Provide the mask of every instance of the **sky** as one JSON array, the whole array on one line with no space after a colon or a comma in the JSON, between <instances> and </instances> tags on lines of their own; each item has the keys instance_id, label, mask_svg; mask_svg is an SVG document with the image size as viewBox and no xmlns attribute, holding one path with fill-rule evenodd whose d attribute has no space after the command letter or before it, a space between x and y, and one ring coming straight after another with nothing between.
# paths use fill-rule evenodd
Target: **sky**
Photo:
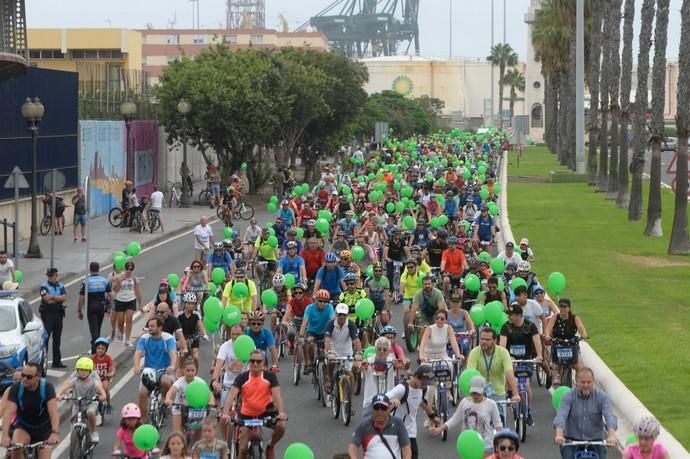
<instances>
[{"instance_id":1,"label":"sky","mask_svg":"<svg viewBox=\"0 0 690 459\"><path fill-rule=\"evenodd\" d=\"M191 28L195 6L190 0L74 0L26 0L28 28L75 28L79 27L102 28L145 28L149 22L155 28L167 28L170 21L176 19L175 28ZM448 58L451 52L450 36L452 23L452 57L483 59L489 54L491 42L490 21L492 0L420 0L419 18L421 54L426 57ZM494 0L495 22L494 43L503 42L504 3L506 20L505 40L518 52L520 60L524 61L527 47L527 25L523 22L531 0ZM287 19L292 31L335 0L266 0L266 28L282 29L278 17L282 13ZM225 27L226 0L199 0L200 22L201 28L214 28ZM682 0L670 0L670 5L667 59L672 62L677 61L680 36L680 9ZM639 32L639 11L642 1L636 0L635 35ZM635 57L637 53L637 40L635 40Z\"/></svg>"}]
</instances>

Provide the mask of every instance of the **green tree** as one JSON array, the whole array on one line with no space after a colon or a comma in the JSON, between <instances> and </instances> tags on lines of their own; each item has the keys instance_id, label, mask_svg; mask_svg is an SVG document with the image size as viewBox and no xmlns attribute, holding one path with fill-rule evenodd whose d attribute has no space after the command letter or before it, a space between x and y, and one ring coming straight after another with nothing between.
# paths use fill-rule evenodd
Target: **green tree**
<instances>
[{"instance_id":1,"label":"green tree","mask_svg":"<svg viewBox=\"0 0 690 459\"><path fill-rule=\"evenodd\" d=\"M624 13L623 40L623 49L621 61L622 65L621 76L621 115L619 167L618 177L619 181L617 201L616 199L616 205L621 208L627 208L630 198L628 187L629 180L629 172L628 168L629 160L629 149L628 130L630 118L630 98L632 74L632 58L633 26L635 10L635 0L625 0Z\"/></svg>"},{"instance_id":2,"label":"green tree","mask_svg":"<svg viewBox=\"0 0 690 459\"><path fill-rule=\"evenodd\" d=\"M610 82L609 86L611 122L610 139L611 148L610 153L608 191L607 199L615 199L618 189L619 134L620 114L619 96L620 88L621 60L620 62L620 38L621 10L622 0L612 0L611 9L611 16L612 28L610 38Z\"/></svg>"},{"instance_id":3,"label":"green tree","mask_svg":"<svg viewBox=\"0 0 690 459\"><path fill-rule=\"evenodd\" d=\"M587 168L587 180L590 185L596 185L597 167L597 149L599 130L598 108L599 100L600 76L602 45L602 10L603 2L599 1L595 1L592 5L591 32L590 54L589 80L588 84L590 95L589 127L589 138Z\"/></svg>"},{"instance_id":4,"label":"green tree","mask_svg":"<svg viewBox=\"0 0 690 459\"><path fill-rule=\"evenodd\" d=\"M386 121L399 138L403 138L415 134L429 134L432 129L432 117L424 110L420 104L413 99L407 98L393 91L388 90L369 96L364 112L357 125L357 134L370 135L373 130L375 121Z\"/></svg>"},{"instance_id":5,"label":"green tree","mask_svg":"<svg viewBox=\"0 0 690 459\"><path fill-rule=\"evenodd\" d=\"M432 118L433 130L439 129L440 119L442 114L445 107L445 103L443 100L425 95L420 96L414 99L414 100L420 107L423 110Z\"/></svg>"},{"instance_id":6,"label":"green tree","mask_svg":"<svg viewBox=\"0 0 690 459\"><path fill-rule=\"evenodd\" d=\"M525 92L525 80L524 75L517 69L511 69L505 74L503 81L505 85L510 87L510 103L509 107L510 115L510 124L511 128L514 115L514 109L515 103L517 99L517 92Z\"/></svg>"},{"instance_id":7,"label":"green tree","mask_svg":"<svg viewBox=\"0 0 690 459\"><path fill-rule=\"evenodd\" d=\"M517 54L508 43L498 43L491 48L490 53L491 53L487 58L488 61L499 67L499 109L500 119L499 123L501 130L503 127L503 88L505 85L504 80L506 69L517 65L518 61L518 56Z\"/></svg>"}]
</instances>

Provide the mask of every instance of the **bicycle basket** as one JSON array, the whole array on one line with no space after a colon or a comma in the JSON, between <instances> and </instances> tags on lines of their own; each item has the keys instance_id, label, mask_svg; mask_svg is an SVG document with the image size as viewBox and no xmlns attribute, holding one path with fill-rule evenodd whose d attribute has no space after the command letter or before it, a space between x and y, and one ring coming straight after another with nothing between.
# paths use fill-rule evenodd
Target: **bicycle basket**
<instances>
[{"instance_id":1,"label":"bicycle basket","mask_svg":"<svg viewBox=\"0 0 690 459\"><path fill-rule=\"evenodd\" d=\"M574 346L562 346L560 347L554 347L555 360L559 364L563 365L567 365L575 363L576 358Z\"/></svg>"}]
</instances>

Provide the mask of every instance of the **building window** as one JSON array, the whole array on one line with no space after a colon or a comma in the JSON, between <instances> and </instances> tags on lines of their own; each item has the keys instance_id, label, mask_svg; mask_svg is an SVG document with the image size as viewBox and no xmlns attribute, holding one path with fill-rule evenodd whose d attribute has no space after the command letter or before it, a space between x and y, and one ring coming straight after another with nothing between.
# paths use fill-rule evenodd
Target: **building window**
<instances>
[{"instance_id":1,"label":"building window","mask_svg":"<svg viewBox=\"0 0 690 459\"><path fill-rule=\"evenodd\" d=\"M205 44L206 42L206 37L201 35L199 35L193 37L193 43L196 44Z\"/></svg>"},{"instance_id":2,"label":"building window","mask_svg":"<svg viewBox=\"0 0 690 459\"><path fill-rule=\"evenodd\" d=\"M542 105L538 103L532 106L531 111L531 128L543 128L542 111Z\"/></svg>"},{"instance_id":3,"label":"building window","mask_svg":"<svg viewBox=\"0 0 690 459\"><path fill-rule=\"evenodd\" d=\"M255 44L263 44L263 35L258 34L254 34L250 36L250 43Z\"/></svg>"},{"instance_id":4,"label":"building window","mask_svg":"<svg viewBox=\"0 0 690 459\"><path fill-rule=\"evenodd\" d=\"M30 59L41 59L41 51L39 50L31 50L30 49L29 54Z\"/></svg>"},{"instance_id":5,"label":"building window","mask_svg":"<svg viewBox=\"0 0 690 459\"><path fill-rule=\"evenodd\" d=\"M541 83L539 81L535 81L533 84L533 88L536 89L540 89L541 87Z\"/></svg>"},{"instance_id":6,"label":"building window","mask_svg":"<svg viewBox=\"0 0 690 459\"><path fill-rule=\"evenodd\" d=\"M228 35L224 36L224 42L228 44L236 44L237 42L237 36L235 35Z\"/></svg>"},{"instance_id":7,"label":"building window","mask_svg":"<svg viewBox=\"0 0 690 459\"><path fill-rule=\"evenodd\" d=\"M170 64L179 59L179 57L177 56L167 56L167 63Z\"/></svg>"},{"instance_id":8,"label":"building window","mask_svg":"<svg viewBox=\"0 0 690 459\"><path fill-rule=\"evenodd\" d=\"M84 50L84 59L98 59L98 50Z\"/></svg>"},{"instance_id":9,"label":"building window","mask_svg":"<svg viewBox=\"0 0 690 459\"><path fill-rule=\"evenodd\" d=\"M168 35L167 38L167 44L179 44L179 35Z\"/></svg>"},{"instance_id":10,"label":"building window","mask_svg":"<svg viewBox=\"0 0 690 459\"><path fill-rule=\"evenodd\" d=\"M121 74L122 66L115 64L108 64L107 67L108 89L111 92L118 92L121 88Z\"/></svg>"}]
</instances>

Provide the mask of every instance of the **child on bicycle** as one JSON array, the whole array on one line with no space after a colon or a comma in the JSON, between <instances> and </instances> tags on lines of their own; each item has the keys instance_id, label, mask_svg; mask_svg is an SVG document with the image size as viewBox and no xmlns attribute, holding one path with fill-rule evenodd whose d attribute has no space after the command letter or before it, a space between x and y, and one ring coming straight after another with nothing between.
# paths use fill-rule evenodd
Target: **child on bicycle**
<instances>
[{"instance_id":1,"label":"child on bicycle","mask_svg":"<svg viewBox=\"0 0 690 459\"><path fill-rule=\"evenodd\" d=\"M165 400L165 404L171 408L172 415L173 431L177 431L184 432L183 426L182 406L186 405L185 392L187 385L195 381L201 381L204 385L208 384L202 378L197 376L198 369L195 359L187 357L184 362L184 375L176 380L166 395ZM209 402L209 406L215 406L215 400L212 393Z\"/></svg>"},{"instance_id":2,"label":"child on bicycle","mask_svg":"<svg viewBox=\"0 0 690 459\"><path fill-rule=\"evenodd\" d=\"M202 428L201 439L192 446L192 457L195 459L228 459L229 453L227 443L217 438L217 421L215 417L208 416L202 423Z\"/></svg>"},{"instance_id":3,"label":"child on bicycle","mask_svg":"<svg viewBox=\"0 0 690 459\"><path fill-rule=\"evenodd\" d=\"M101 384L106 394L106 411L109 415L112 411L112 406L110 402L110 394L109 385L116 372L116 367L111 357L107 353L109 345L109 340L103 336L95 340L96 349L96 353L92 355L92 358L96 372L100 378Z\"/></svg>"},{"instance_id":4,"label":"child on bicycle","mask_svg":"<svg viewBox=\"0 0 690 459\"><path fill-rule=\"evenodd\" d=\"M116 457L121 455L132 458L145 458L146 454L144 451L137 449L134 444L133 437L134 432L141 424L141 411L137 404L133 403L128 403L122 408L121 415L122 417L119 428L116 434L112 455Z\"/></svg>"},{"instance_id":5,"label":"child on bicycle","mask_svg":"<svg viewBox=\"0 0 690 459\"><path fill-rule=\"evenodd\" d=\"M67 393L71 391L74 397L86 399L92 399L97 395L104 400L108 398L97 374L93 373L94 365L94 361L89 357L82 357L77 360L75 367L76 375L68 379L63 385L57 395L58 400L62 400ZM98 408L98 401L92 401L87 404L86 412L88 417L92 443L99 443L99 435L96 429L96 416ZM79 405L77 401L73 401L72 414L74 416L78 413Z\"/></svg>"}]
</instances>

